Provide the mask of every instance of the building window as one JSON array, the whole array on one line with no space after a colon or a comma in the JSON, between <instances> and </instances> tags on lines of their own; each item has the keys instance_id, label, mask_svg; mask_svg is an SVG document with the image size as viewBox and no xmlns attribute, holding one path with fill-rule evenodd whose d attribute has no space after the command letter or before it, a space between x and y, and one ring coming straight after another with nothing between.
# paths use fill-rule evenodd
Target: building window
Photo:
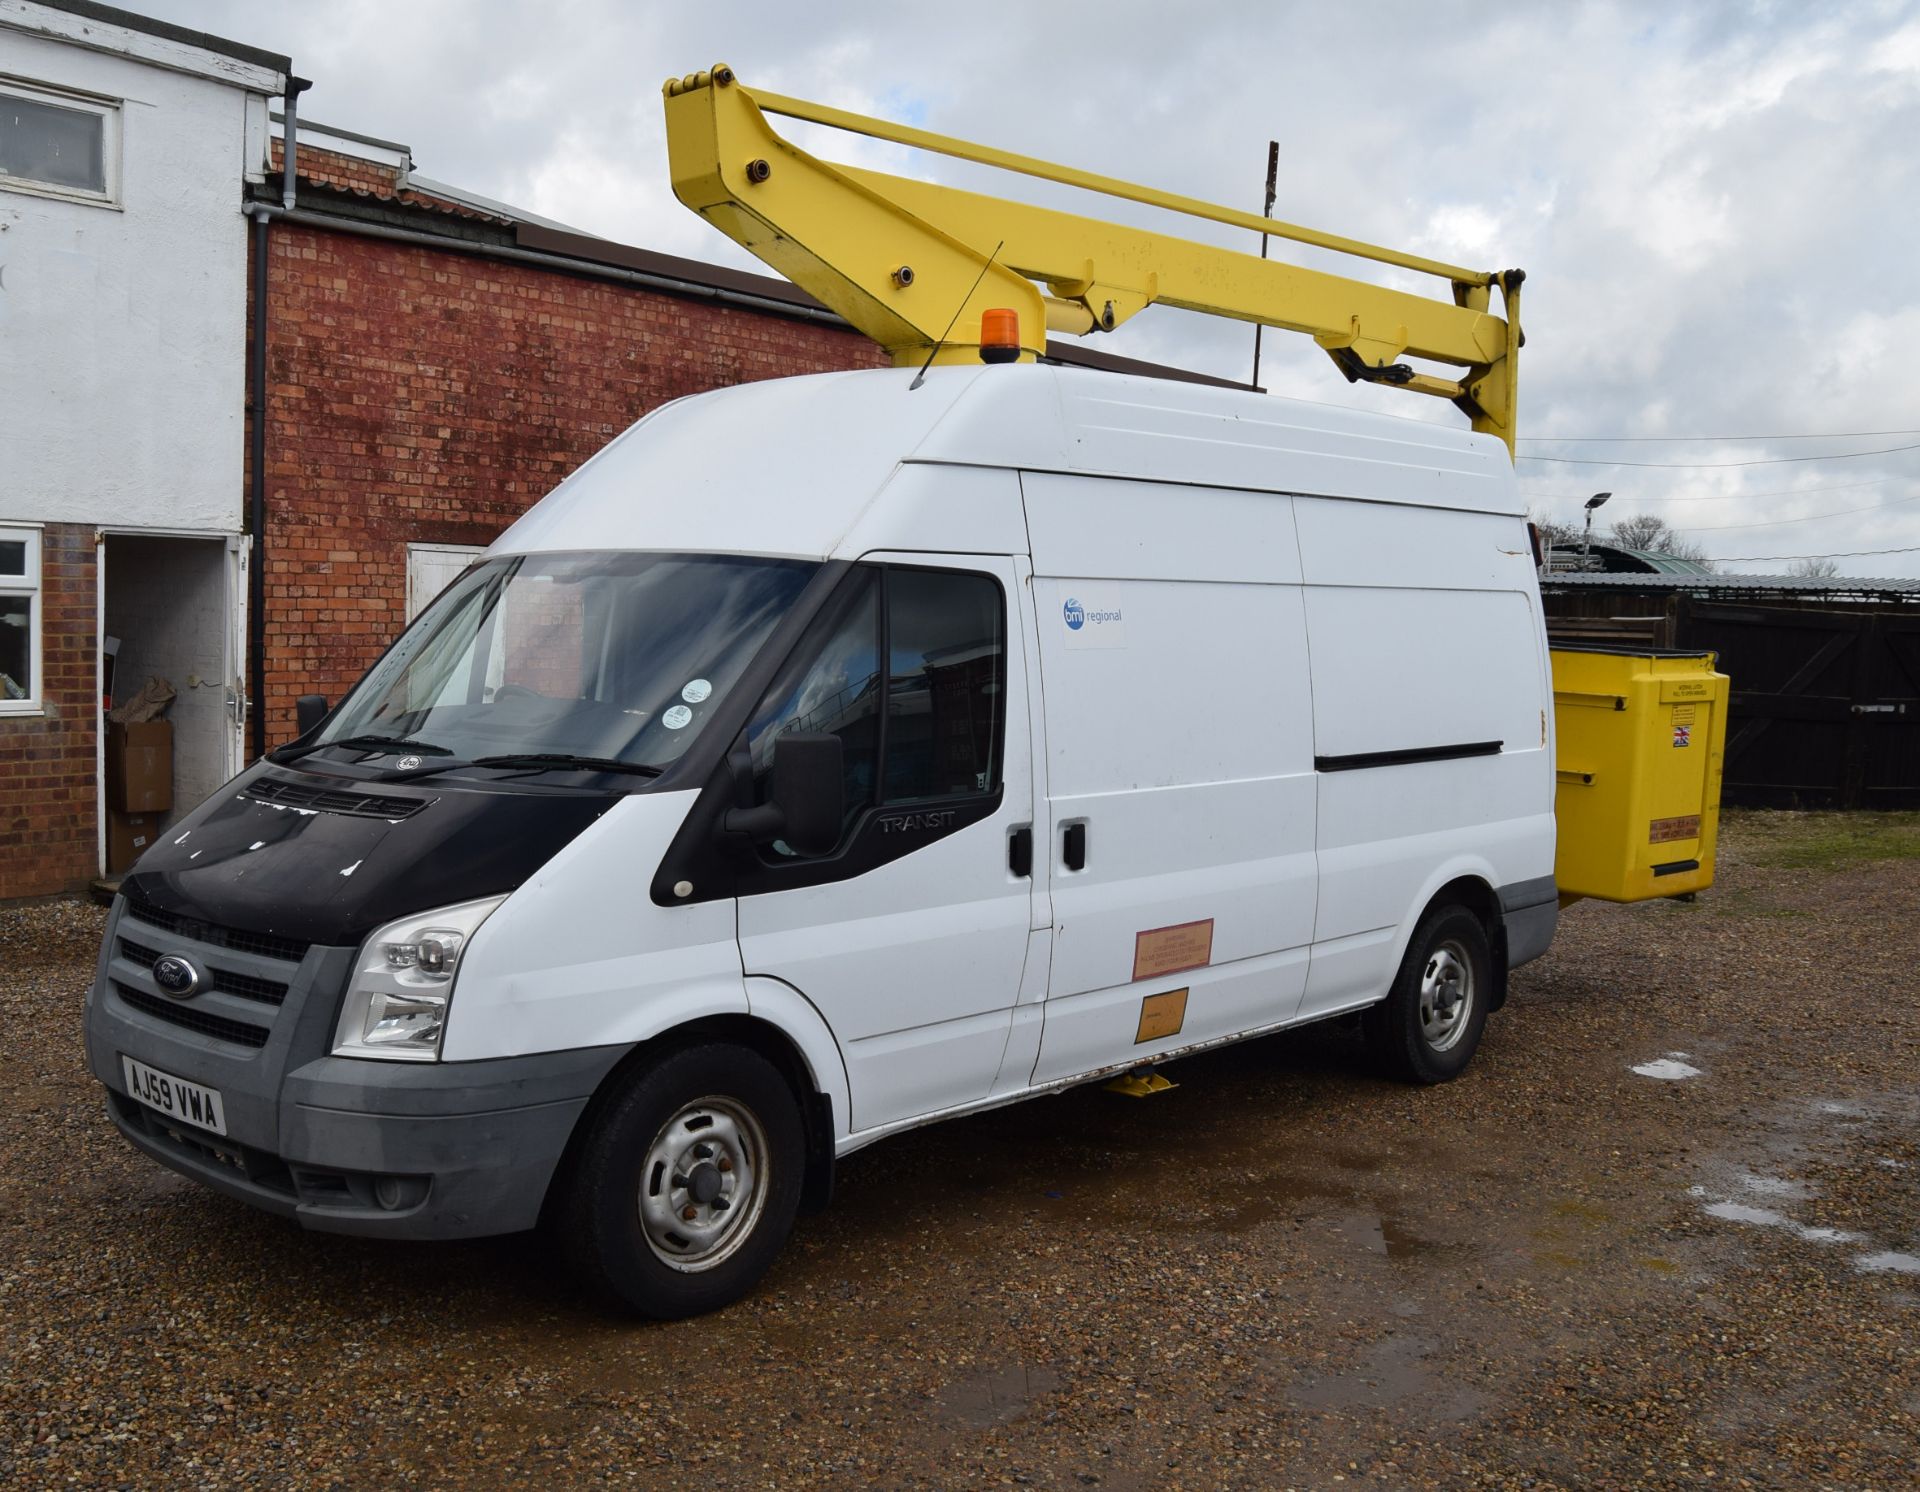
<instances>
[{"instance_id":1,"label":"building window","mask_svg":"<svg viewBox=\"0 0 1920 1492\"><path fill-rule=\"evenodd\" d=\"M407 551L406 621L410 623L449 585L461 575L485 550L484 546L433 544L408 544Z\"/></svg>"},{"instance_id":2,"label":"building window","mask_svg":"<svg viewBox=\"0 0 1920 1492\"><path fill-rule=\"evenodd\" d=\"M41 539L38 530L0 527L0 716L39 713L43 696L41 680Z\"/></svg>"},{"instance_id":3,"label":"building window","mask_svg":"<svg viewBox=\"0 0 1920 1492\"><path fill-rule=\"evenodd\" d=\"M119 106L113 102L0 82L0 188L104 205L118 204Z\"/></svg>"}]
</instances>

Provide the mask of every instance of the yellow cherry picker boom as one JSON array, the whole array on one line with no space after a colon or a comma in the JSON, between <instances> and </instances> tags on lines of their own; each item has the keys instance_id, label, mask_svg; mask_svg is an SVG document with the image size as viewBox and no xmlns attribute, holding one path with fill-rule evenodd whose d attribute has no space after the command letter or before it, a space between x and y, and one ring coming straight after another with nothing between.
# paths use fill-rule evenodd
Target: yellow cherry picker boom
<instances>
[{"instance_id":1,"label":"yellow cherry picker boom","mask_svg":"<svg viewBox=\"0 0 1920 1492\"><path fill-rule=\"evenodd\" d=\"M1079 336L1112 330L1153 304L1171 306L1312 336L1347 379L1451 401L1477 430L1515 449L1522 270L1474 270L819 104L747 88L726 64L664 83L671 185L680 201L886 349L898 365L1034 360L1046 354L1048 332ZM1585 896L1631 901L1692 894L1713 881L1728 682L1710 656L1553 649L1559 842L1555 876L1565 902ZM1164 233L823 160L775 132L768 115L819 125L1302 245L1440 282L1423 295Z\"/></svg>"},{"instance_id":2,"label":"yellow cherry picker boom","mask_svg":"<svg viewBox=\"0 0 1920 1492\"><path fill-rule=\"evenodd\" d=\"M1514 445L1521 272L1473 270L805 101L747 89L724 63L664 85L672 188L686 205L884 347L900 366L978 360L985 312L1008 307L1018 312L1018 360L1031 361L1045 352L1046 332L1080 335L1112 330L1152 304L1167 305L1311 335L1348 378L1451 400L1479 430ZM821 160L774 132L768 114L818 124L1389 266L1442 281L1447 297L1419 295L1182 238ZM1423 371L1402 360L1409 357L1452 371Z\"/></svg>"}]
</instances>

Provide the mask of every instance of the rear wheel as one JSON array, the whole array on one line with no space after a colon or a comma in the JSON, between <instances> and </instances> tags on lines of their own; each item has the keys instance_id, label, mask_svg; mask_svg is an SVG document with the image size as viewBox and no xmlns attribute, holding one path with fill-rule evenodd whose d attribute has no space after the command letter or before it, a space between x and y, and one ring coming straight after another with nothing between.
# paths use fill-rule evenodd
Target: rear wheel
<instances>
[{"instance_id":1,"label":"rear wheel","mask_svg":"<svg viewBox=\"0 0 1920 1492\"><path fill-rule=\"evenodd\" d=\"M588 1287L644 1315L672 1320L714 1310L746 1294L766 1272L790 1231L803 1188L804 1148L800 1111L784 1078L765 1058L743 1047L706 1045L670 1052L632 1073L590 1124L558 1219L573 1266Z\"/></svg>"},{"instance_id":2,"label":"rear wheel","mask_svg":"<svg viewBox=\"0 0 1920 1492\"><path fill-rule=\"evenodd\" d=\"M1446 905L1430 909L1416 929L1388 997L1364 1013L1363 1028L1370 1051L1387 1074L1413 1083L1432 1084L1452 1080L1466 1067L1481 1040L1492 990L1492 963L1487 934L1477 915L1461 905Z\"/></svg>"}]
</instances>

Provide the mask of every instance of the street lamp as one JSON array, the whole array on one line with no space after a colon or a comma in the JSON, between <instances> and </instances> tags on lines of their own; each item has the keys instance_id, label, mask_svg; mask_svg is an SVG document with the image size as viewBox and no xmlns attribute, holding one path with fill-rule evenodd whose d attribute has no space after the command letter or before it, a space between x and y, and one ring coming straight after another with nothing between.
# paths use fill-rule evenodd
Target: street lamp
<instances>
[{"instance_id":1,"label":"street lamp","mask_svg":"<svg viewBox=\"0 0 1920 1492\"><path fill-rule=\"evenodd\" d=\"M1593 495L1585 504L1585 527L1581 555L1584 567L1589 551L1594 510L1601 506L1612 496L1612 492L1600 492Z\"/></svg>"}]
</instances>

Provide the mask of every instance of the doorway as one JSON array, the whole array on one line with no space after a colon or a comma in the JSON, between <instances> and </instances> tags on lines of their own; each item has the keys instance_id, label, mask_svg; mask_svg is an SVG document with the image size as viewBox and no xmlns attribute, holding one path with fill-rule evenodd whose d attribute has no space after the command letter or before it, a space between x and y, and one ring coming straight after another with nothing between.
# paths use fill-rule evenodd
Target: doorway
<instances>
[{"instance_id":1,"label":"doorway","mask_svg":"<svg viewBox=\"0 0 1920 1492\"><path fill-rule=\"evenodd\" d=\"M168 681L175 695L161 718L170 724L170 765L156 768L170 788L167 806L152 811L150 829L162 834L239 771L245 762L241 728L244 717L244 582L242 540L237 536L172 536L108 532L101 542L100 568L103 690L110 670L114 705L136 697L150 678ZM104 724L101 748L102 873L117 873L125 866L109 864L116 813L106 786L112 767Z\"/></svg>"},{"instance_id":2,"label":"doorway","mask_svg":"<svg viewBox=\"0 0 1920 1492\"><path fill-rule=\"evenodd\" d=\"M412 543L407 546L407 565L406 620L408 624L476 559L485 552L485 546Z\"/></svg>"}]
</instances>

